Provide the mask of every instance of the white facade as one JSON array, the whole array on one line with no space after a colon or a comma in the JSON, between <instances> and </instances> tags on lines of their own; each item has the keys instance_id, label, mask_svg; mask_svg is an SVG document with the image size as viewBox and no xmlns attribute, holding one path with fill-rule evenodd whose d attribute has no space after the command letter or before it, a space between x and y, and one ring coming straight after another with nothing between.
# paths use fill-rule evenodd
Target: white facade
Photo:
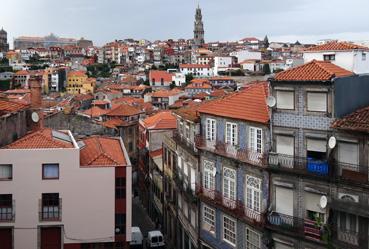
<instances>
[{"instance_id":1,"label":"white facade","mask_svg":"<svg viewBox=\"0 0 369 249\"><path fill-rule=\"evenodd\" d=\"M177 72L173 74L172 81L174 81L176 86L181 87L186 81L185 74Z\"/></svg>"},{"instance_id":2,"label":"white facade","mask_svg":"<svg viewBox=\"0 0 369 249\"><path fill-rule=\"evenodd\" d=\"M305 63L309 62L315 59L320 61L324 60L324 57L330 55L334 56L334 60L331 60L332 63L338 66L355 73L356 74L364 74L369 73L369 52L362 50L354 50L350 51L330 51L304 52L303 57Z\"/></svg>"},{"instance_id":3,"label":"white facade","mask_svg":"<svg viewBox=\"0 0 369 249\"><path fill-rule=\"evenodd\" d=\"M15 204L15 221L10 223L0 223L0 227L27 228L13 230L14 249L39 248L40 226L61 226L62 233L61 237L63 244L80 243L74 239L79 239L85 242L96 242L96 238L105 238L103 242L113 242L115 234L115 221L114 217L115 211L115 167L98 167L80 168L80 151L71 134L69 134L74 144L74 148L34 149L0 149L0 164L12 164L13 180L0 181L0 194L11 194ZM42 193L58 193L61 200L61 221L39 221L40 203ZM42 166L46 163L59 163L59 180L42 180ZM127 242L130 238L131 216L131 200L127 198L127 211L126 220ZM131 168L127 169L127 187L131 182ZM131 196L131 188L126 188L127 197Z\"/></svg>"},{"instance_id":4,"label":"white facade","mask_svg":"<svg viewBox=\"0 0 369 249\"><path fill-rule=\"evenodd\" d=\"M230 68L232 65L232 57L228 56L224 57L217 56L215 57L214 58L214 75L217 76L218 76L218 72L221 71L220 68Z\"/></svg>"},{"instance_id":5,"label":"white facade","mask_svg":"<svg viewBox=\"0 0 369 249\"><path fill-rule=\"evenodd\" d=\"M256 60L261 60L261 52L257 51L241 50L240 51L236 51L229 54L232 56L238 57L237 58L239 63L245 60L253 59Z\"/></svg>"},{"instance_id":6,"label":"white facade","mask_svg":"<svg viewBox=\"0 0 369 249\"><path fill-rule=\"evenodd\" d=\"M184 74L185 75L191 74L195 77L210 77L214 76L212 68L210 68L210 66L205 67L204 65L200 65L192 64L191 66L187 66L181 67L180 65L180 72Z\"/></svg>"}]
</instances>

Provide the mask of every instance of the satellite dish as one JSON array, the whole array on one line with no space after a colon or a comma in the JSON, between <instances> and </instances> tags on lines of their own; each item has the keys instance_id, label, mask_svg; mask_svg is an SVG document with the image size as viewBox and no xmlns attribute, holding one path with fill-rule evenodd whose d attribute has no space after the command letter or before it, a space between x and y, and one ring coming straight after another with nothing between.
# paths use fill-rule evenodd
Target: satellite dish
<instances>
[{"instance_id":1,"label":"satellite dish","mask_svg":"<svg viewBox=\"0 0 369 249\"><path fill-rule=\"evenodd\" d=\"M39 118L40 120L38 113L37 112L33 112L31 115L32 121L35 123L39 122Z\"/></svg>"},{"instance_id":2,"label":"satellite dish","mask_svg":"<svg viewBox=\"0 0 369 249\"><path fill-rule=\"evenodd\" d=\"M323 195L322 197L321 195L320 202L319 204L321 209L325 209L327 205L328 199L327 201L327 197Z\"/></svg>"},{"instance_id":3,"label":"satellite dish","mask_svg":"<svg viewBox=\"0 0 369 249\"><path fill-rule=\"evenodd\" d=\"M333 136L329 138L328 145L330 149L336 148L335 147L337 142L335 137Z\"/></svg>"},{"instance_id":4,"label":"satellite dish","mask_svg":"<svg viewBox=\"0 0 369 249\"><path fill-rule=\"evenodd\" d=\"M267 105L271 108L275 106L276 105L276 101L275 97L271 96L268 96L267 101Z\"/></svg>"}]
</instances>

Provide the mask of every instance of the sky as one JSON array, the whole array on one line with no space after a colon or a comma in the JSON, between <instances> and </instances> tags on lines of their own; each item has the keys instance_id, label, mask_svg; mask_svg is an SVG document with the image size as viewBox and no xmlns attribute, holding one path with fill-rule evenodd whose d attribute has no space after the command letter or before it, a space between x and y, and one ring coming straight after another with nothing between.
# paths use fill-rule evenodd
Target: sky
<instances>
[{"instance_id":1,"label":"sky","mask_svg":"<svg viewBox=\"0 0 369 249\"><path fill-rule=\"evenodd\" d=\"M276 41L314 43L320 39L335 39L360 41L369 40L369 0L363 0L61 0L0 0L0 24L8 33L8 38L12 46L13 38L21 35L34 36L43 36L53 33L61 37L84 38L93 40L96 45L101 45L112 40L129 38L155 40L186 38L192 38L195 9L199 3L202 9L206 41L233 41L248 37L256 37L261 39L267 34L270 41Z\"/></svg>"}]
</instances>

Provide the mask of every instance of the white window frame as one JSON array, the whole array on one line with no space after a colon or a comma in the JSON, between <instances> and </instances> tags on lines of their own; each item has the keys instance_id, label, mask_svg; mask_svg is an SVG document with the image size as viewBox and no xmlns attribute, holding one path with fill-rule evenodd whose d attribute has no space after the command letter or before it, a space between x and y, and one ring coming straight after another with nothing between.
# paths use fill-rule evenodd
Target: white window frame
<instances>
[{"instance_id":1,"label":"white window frame","mask_svg":"<svg viewBox=\"0 0 369 249\"><path fill-rule=\"evenodd\" d=\"M234 146L238 144L238 127L237 123L227 122L226 123L226 129L225 136L226 134L225 141L226 143L231 145Z\"/></svg>"},{"instance_id":2,"label":"white window frame","mask_svg":"<svg viewBox=\"0 0 369 249\"><path fill-rule=\"evenodd\" d=\"M215 209L208 207L210 206L204 205L203 206L202 212L203 218L203 222L210 226L212 229L213 227L213 231L208 231L214 233L215 233L216 225L215 227L216 221L216 214Z\"/></svg>"},{"instance_id":3,"label":"white window frame","mask_svg":"<svg viewBox=\"0 0 369 249\"><path fill-rule=\"evenodd\" d=\"M261 179L250 175L246 175L246 207L256 212L260 213L261 207Z\"/></svg>"},{"instance_id":4,"label":"white window frame","mask_svg":"<svg viewBox=\"0 0 369 249\"><path fill-rule=\"evenodd\" d=\"M260 128L254 127L250 127L249 130L249 148L254 151L259 153L263 153L263 130Z\"/></svg>"},{"instance_id":5,"label":"white window frame","mask_svg":"<svg viewBox=\"0 0 369 249\"><path fill-rule=\"evenodd\" d=\"M222 226L222 237L223 241L224 241L235 247L236 246L237 236L237 221L234 219L226 215L223 215ZM234 230L232 232L231 228L232 224L226 225L226 220L230 221L229 222L229 223L233 223ZM234 241L231 241L232 238L226 238L232 235L233 234L234 236ZM229 235L226 234L230 233L229 234Z\"/></svg>"},{"instance_id":6,"label":"white window frame","mask_svg":"<svg viewBox=\"0 0 369 249\"><path fill-rule=\"evenodd\" d=\"M237 185L236 187L237 181L237 177L236 170L232 169L233 168L224 167L223 170L223 195L224 197L229 199L230 200L236 200L236 195Z\"/></svg>"},{"instance_id":7,"label":"white window frame","mask_svg":"<svg viewBox=\"0 0 369 249\"><path fill-rule=\"evenodd\" d=\"M247 227L246 228L246 248L249 249L260 249L261 247L261 237L260 233L256 232L256 231L251 229ZM254 239L251 239L251 236L255 236ZM256 241L255 239L256 237Z\"/></svg>"},{"instance_id":8,"label":"white window frame","mask_svg":"<svg viewBox=\"0 0 369 249\"><path fill-rule=\"evenodd\" d=\"M204 160L203 165L203 173L204 171L203 179L203 185L205 189L211 190L215 190L215 176L216 170L215 163L207 160Z\"/></svg>"},{"instance_id":9,"label":"white window frame","mask_svg":"<svg viewBox=\"0 0 369 249\"><path fill-rule=\"evenodd\" d=\"M207 118L206 121L206 139L211 141L215 141L216 139L216 120L211 118Z\"/></svg>"}]
</instances>

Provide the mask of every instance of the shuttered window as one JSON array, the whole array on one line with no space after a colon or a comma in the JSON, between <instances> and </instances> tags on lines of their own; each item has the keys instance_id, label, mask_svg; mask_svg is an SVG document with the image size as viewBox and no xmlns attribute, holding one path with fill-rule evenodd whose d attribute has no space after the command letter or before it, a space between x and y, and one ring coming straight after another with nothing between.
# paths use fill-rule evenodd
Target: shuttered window
<instances>
[{"instance_id":1,"label":"shuttered window","mask_svg":"<svg viewBox=\"0 0 369 249\"><path fill-rule=\"evenodd\" d=\"M293 156L294 154L294 137L291 136L277 135L276 140L276 152L279 154L281 154Z\"/></svg>"},{"instance_id":2,"label":"shuttered window","mask_svg":"<svg viewBox=\"0 0 369 249\"><path fill-rule=\"evenodd\" d=\"M358 144L354 143L343 142L339 142L338 147L339 160L340 162L349 164L358 165L359 163L359 153Z\"/></svg>"},{"instance_id":3,"label":"shuttered window","mask_svg":"<svg viewBox=\"0 0 369 249\"><path fill-rule=\"evenodd\" d=\"M326 146L327 142L325 140L313 139L307 139L307 150L310 151L321 152L325 153L326 151Z\"/></svg>"},{"instance_id":4,"label":"shuttered window","mask_svg":"<svg viewBox=\"0 0 369 249\"><path fill-rule=\"evenodd\" d=\"M276 212L287 215L292 216L293 216L293 190L287 188L276 186L275 200L276 204Z\"/></svg>"},{"instance_id":5,"label":"shuttered window","mask_svg":"<svg viewBox=\"0 0 369 249\"><path fill-rule=\"evenodd\" d=\"M308 111L327 112L327 93L315 92L308 92L307 95L307 109Z\"/></svg>"},{"instance_id":6,"label":"shuttered window","mask_svg":"<svg viewBox=\"0 0 369 249\"><path fill-rule=\"evenodd\" d=\"M294 105L294 91L277 90L276 92L277 106L278 109L288 109L292 110L295 108Z\"/></svg>"}]
</instances>

